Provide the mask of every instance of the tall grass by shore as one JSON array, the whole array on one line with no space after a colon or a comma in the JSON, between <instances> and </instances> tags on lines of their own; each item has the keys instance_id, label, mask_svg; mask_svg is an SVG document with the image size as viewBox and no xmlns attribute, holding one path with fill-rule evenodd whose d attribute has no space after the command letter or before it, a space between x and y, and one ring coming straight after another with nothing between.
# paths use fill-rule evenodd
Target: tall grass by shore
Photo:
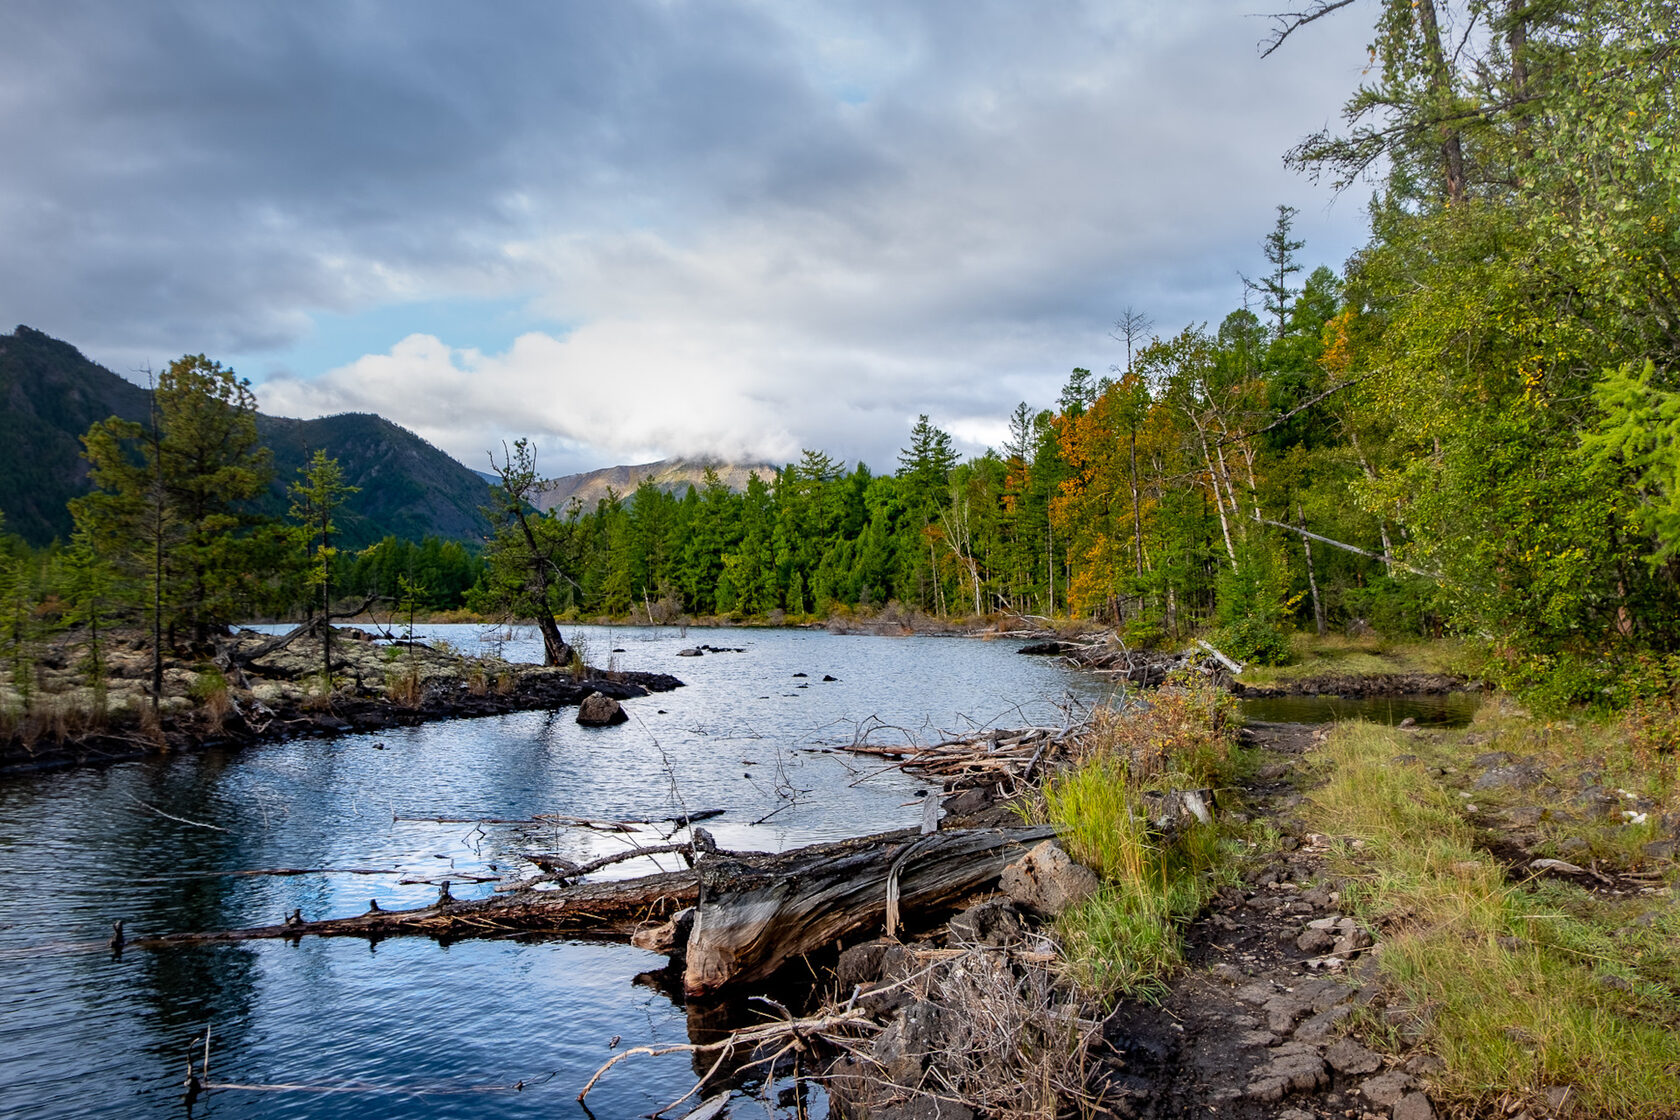
<instances>
[{"instance_id":1,"label":"tall grass by shore","mask_svg":"<svg viewBox=\"0 0 1680 1120\"><path fill-rule=\"evenodd\" d=\"M1471 1111L1535 1109L1557 1112L1554 1102L1569 1097L1573 1115L1649 1119L1670 1117L1680 1097L1680 909L1664 889L1642 897L1515 875L1487 849L1488 837L1467 816L1467 799L1442 784L1428 767L1444 771L1462 759L1465 731L1431 744L1389 727L1350 722L1336 726L1321 755L1326 781L1311 794L1311 823L1339 841L1333 867L1345 879L1344 903L1383 933L1379 969L1391 992L1389 1012L1363 1025L1397 1054L1422 1049L1438 1056L1446 1067L1432 1079L1439 1098ZM1613 766L1618 736L1613 728L1551 727L1545 736L1556 756ZM1501 726L1513 742L1528 724L1497 716L1497 701L1479 726ZM1610 819L1603 828L1625 830L1631 821ZM1482 790L1472 795L1485 802L1499 795Z\"/></svg>"},{"instance_id":2,"label":"tall grass by shore","mask_svg":"<svg viewBox=\"0 0 1680 1120\"><path fill-rule=\"evenodd\" d=\"M1183 964L1182 931L1228 874L1239 843L1228 825L1194 823L1163 831L1150 822L1145 793L1227 786L1242 760L1235 738L1235 712L1228 698L1206 683L1181 682L1159 691L1141 711L1097 711L1080 743L1076 766L1045 783L1042 809L1074 857L1097 872L1102 884L1097 893L1063 914L1057 925L1071 975L1082 987L1104 998L1125 995L1146 999L1164 993L1168 977Z\"/></svg>"}]
</instances>

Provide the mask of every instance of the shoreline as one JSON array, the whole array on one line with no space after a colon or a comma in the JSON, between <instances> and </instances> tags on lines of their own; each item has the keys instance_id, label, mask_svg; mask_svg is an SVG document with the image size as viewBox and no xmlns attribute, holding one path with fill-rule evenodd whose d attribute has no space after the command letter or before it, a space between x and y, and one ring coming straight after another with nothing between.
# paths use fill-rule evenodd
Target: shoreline
<instances>
[{"instance_id":1,"label":"shoreline","mask_svg":"<svg viewBox=\"0 0 1680 1120\"><path fill-rule=\"evenodd\" d=\"M120 690L126 702L97 720L90 713L92 690L80 688L42 694L36 703L50 709L19 718L0 741L0 777L107 764L181 752L236 748L293 737L349 734L449 720L574 707L596 691L618 702L684 686L670 674L588 668L580 678L565 668L510 663L434 650L424 644L389 646L352 627L334 627L334 690L328 698L309 688L321 660L319 640L310 636L243 666L229 658L227 671L202 659L171 658L166 669L166 695L155 724L135 687ZM271 637L247 630L236 633L227 647L236 655ZM120 665L126 676L111 675L107 686L136 680L136 658Z\"/></svg>"}]
</instances>

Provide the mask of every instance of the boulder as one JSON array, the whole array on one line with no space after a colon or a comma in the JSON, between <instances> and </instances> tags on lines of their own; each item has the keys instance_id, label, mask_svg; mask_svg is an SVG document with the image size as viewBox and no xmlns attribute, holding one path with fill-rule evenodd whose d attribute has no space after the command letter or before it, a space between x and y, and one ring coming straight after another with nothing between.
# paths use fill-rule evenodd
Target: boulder
<instances>
[{"instance_id":1,"label":"boulder","mask_svg":"<svg viewBox=\"0 0 1680 1120\"><path fill-rule=\"evenodd\" d=\"M1005 868L1000 876L999 887L1013 901L1046 917L1055 917L1098 890L1099 882L1094 872L1076 862L1053 841L1044 841L1019 860Z\"/></svg>"},{"instance_id":2,"label":"boulder","mask_svg":"<svg viewBox=\"0 0 1680 1120\"><path fill-rule=\"evenodd\" d=\"M683 657L699 657L703 656L703 651L698 648L687 648L678 651L676 656Z\"/></svg>"},{"instance_id":3,"label":"boulder","mask_svg":"<svg viewBox=\"0 0 1680 1120\"><path fill-rule=\"evenodd\" d=\"M1477 790L1487 790L1505 788L1524 790L1531 789L1541 784L1545 775L1532 764L1520 761L1512 764L1496 766L1483 773L1475 782L1473 788Z\"/></svg>"},{"instance_id":4,"label":"boulder","mask_svg":"<svg viewBox=\"0 0 1680 1120\"><path fill-rule=\"evenodd\" d=\"M973 906L949 919L947 944L952 948L973 945L1004 946L1020 940L1026 936L1027 930L1020 914L1014 904L1004 899L992 899Z\"/></svg>"},{"instance_id":5,"label":"boulder","mask_svg":"<svg viewBox=\"0 0 1680 1120\"><path fill-rule=\"evenodd\" d=\"M597 691L585 698L579 706L576 722L585 726L608 726L626 722L629 718L617 701Z\"/></svg>"}]
</instances>

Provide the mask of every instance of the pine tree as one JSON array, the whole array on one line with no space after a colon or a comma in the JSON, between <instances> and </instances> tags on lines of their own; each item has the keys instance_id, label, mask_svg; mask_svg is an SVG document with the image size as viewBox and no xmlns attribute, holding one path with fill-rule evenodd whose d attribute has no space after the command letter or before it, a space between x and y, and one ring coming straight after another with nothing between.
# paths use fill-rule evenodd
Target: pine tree
<instances>
[{"instance_id":1,"label":"pine tree","mask_svg":"<svg viewBox=\"0 0 1680 1120\"><path fill-rule=\"evenodd\" d=\"M322 645L322 695L330 697L333 690L331 664L332 560L337 551L332 543L336 530L334 515L350 495L358 492L359 488L345 484L339 462L317 449L307 464L299 469L300 479L289 486L291 502L289 513L296 523L296 537L310 563L308 587L319 590L310 608L311 615L317 602L321 608L319 626Z\"/></svg>"},{"instance_id":2,"label":"pine tree","mask_svg":"<svg viewBox=\"0 0 1680 1120\"><path fill-rule=\"evenodd\" d=\"M154 395L163 434L158 446L161 481L182 536L171 558L181 580L182 617L197 644L205 642L211 629L224 626L234 618L237 561L234 529L241 524L240 505L262 492L270 479L270 452L260 446L256 422L256 402L247 380L237 378L232 370L199 354L176 359L160 377Z\"/></svg>"}]
</instances>

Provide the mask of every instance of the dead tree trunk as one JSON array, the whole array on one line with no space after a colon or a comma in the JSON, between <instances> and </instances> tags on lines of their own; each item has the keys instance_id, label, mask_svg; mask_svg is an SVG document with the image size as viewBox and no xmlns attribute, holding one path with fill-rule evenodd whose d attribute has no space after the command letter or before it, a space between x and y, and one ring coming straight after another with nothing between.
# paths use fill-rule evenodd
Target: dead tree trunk
<instances>
[{"instance_id":1,"label":"dead tree trunk","mask_svg":"<svg viewBox=\"0 0 1680 1120\"><path fill-rule=\"evenodd\" d=\"M894 914L948 907L985 888L1029 846L1054 834L1048 826L1031 828L952 830L923 835L910 831L826 845L823 858L814 863L797 852L758 867L712 863L704 866L703 899L695 914L687 946L684 985L689 995L702 995L732 985L765 979L791 960L887 920L890 895Z\"/></svg>"},{"instance_id":2,"label":"dead tree trunk","mask_svg":"<svg viewBox=\"0 0 1680 1120\"><path fill-rule=\"evenodd\" d=\"M702 844L695 851L696 869L661 873L623 881L581 884L550 890L523 890L479 900L453 900L446 883L437 902L424 908L387 911L374 904L361 915L312 921L297 913L272 926L218 932L175 934L129 941L134 948L158 948L200 943L326 936L384 937L416 934L444 939L502 937L525 932L583 934L627 939L641 932L641 943L686 956L685 988L693 995L765 979L786 963L837 940L910 912L929 918L992 886L1004 867L1054 831L1048 826L1025 828L950 830L927 834L906 830L801 848L778 854L709 852Z\"/></svg>"},{"instance_id":3,"label":"dead tree trunk","mask_svg":"<svg viewBox=\"0 0 1680 1120\"><path fill-rule=\"evenodd\" d=\"M1303 537L1302 541L1305 555L1306 567L1317 632L1318 636L1323 637L1326 632L1326 623L1317 585L1312 554L1311 541L1310 537ZM1298 502L1298 521L1301 529L1305 529L1304 516L1304 508Z\"/></svg>"}]
</instances>

